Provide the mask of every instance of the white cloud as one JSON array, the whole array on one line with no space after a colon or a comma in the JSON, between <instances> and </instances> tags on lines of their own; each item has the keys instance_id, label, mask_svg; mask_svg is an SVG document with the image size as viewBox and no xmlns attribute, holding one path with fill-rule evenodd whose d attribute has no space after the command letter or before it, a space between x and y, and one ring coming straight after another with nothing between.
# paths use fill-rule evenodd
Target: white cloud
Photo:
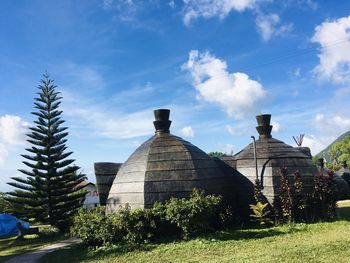
<instances>
[{"instance_id":1,"label":"white cloud","mask_svg":"<svg viewBox=\"0 0 350 263\"><path fill-rule=\"evenodd\" d=\"M345 132L350 130L350 118L338 115L326 116L323 114L317 114L314 119L314 123L316 127L317 128L324 134L326 134L334 136L338 136Z\"/></svg>"},{"instance_id":2,"label":"white cloud","mask_svg":"<svg viewBox=\"0 0 350 263\"><path fill-rule=\"evenodd\" d=\"M196 50L192 50L189 54L189 59L182 67L190 72L193 80L193 85L199 93L198 98L210 102L218 104L226 111L228 115L236 118L240 118L249 113L257 113L258 109L266 97L267 93L259 82L251 79L247 74L238 72L231 73L227 71L227 66L226 62L215 57L208 52L200 53Z\"/></svg>"},{"instance_id":3,"label":"white cloud","mask_svg":"<svg viewBox=\"0 0 350 263\"><path fill-rule=\"evenodd\" d=\"M25 134L28 128L29 124L21 119L19 116L7 115L3 115L5 116L0 116L0 139L2 143L10 145L23 145L25 142Z\"/></svg>"},{"instance_id":4,"label":"white cloud","mask_svg":"<svg viewBox=\"0 0 350 263\"><path fill-rule=\"evenodd\" d=\"M281 131L282 129L281 125L279 125L281 124L275 121L272 121L271 125L273 126L272 131L273 132L277 133Z\"/></svg>"},{"instance_id":5,"label":"white cloud","mask_svg":"<svg viewBox=\"0 0 350 263\"><path fill-rule=\"evenodd\" d=\"M233 155L236 147L234 145L230 144L218 144L219 151L225 153L227 155Z\"/></svg>"},{"instance_id":6,"label":"white cloud","mask_svg":"<svg viewBox=\"0 0 350 263\"><path fill-rule=\"evenodd\" d=\"M192 127L191 126L187 126L185 127L180 130L180 134L185 137L193 138L194 136L194 131Z\"/></svg>"},{"instance_id":7,"label":"white cloud","mask_svg":"<svg viewBox=\"0 0 350 263\"><path fill-rule=\"evenodd\" d=\"M193 20L199 17L209 18L217 16L221 19L225 18L229 13L233 11L242 12L248 9L252 9L257 6L257 4L262 0L183 0L184 6L184 14L183 21L185 25L189 25Z\"/></svg>"},{"instance_id":8,"label":"white cloud","mask_svg":"<svg viewBox=\"0 0 350 263\"><path fill-rule=\"evenodd\" d=\"M228 133L232 135L236 135L237 133L236 129L232 126L230 125L225 125L225 128Z\"/></svg>"},{"instance_id":9,"label":"white cloud","mask_svg":"<svg viewBox=\"0 0 350 263\"><path fill-rule=\"evenodd\" d=\"M333 115L317 114L314 118L312 122L313 126L320 131L319 135L307 134L304 137L303 144L302 146L310 147L312 154L315 155L319 153L320 151L324 149L338 137L345 132L350 131L350 118L342 116L335 114Z\"/></svg>"},{"instance_id":10,"label":"white cloud","mask_svg":"<svg viewBox=\"0 0 350 263\"><path fill-rule=\"evenodd\" d=\"M280 19L279 15L275 14L258 14L256 18L256 24L258 31L260 34L263 41L267 41L271 39L274 36L279 36L284 35L292 31L293 29L293 24L288 24L280 25Z\"/></svg>"},{"instance_id":11,"label":"white cloud","mask_svg":"<svg viewBox=\"0 0 350 263\"><path fill-rule=\"evenodd\" d=\"M314 135L305 135L304 137L302 146L305 147L309 147L312 155L316 155L317 154L323 150L331 143L335 140L335 137L330 136L322 137L317 137Z\"/></svg>"},{"instance_id":12,"label":"white cloud","mask_svg":"<svg viewBox=\"0 0 350 263\"><path fill-rule=\"evenodd\" d=\"M3 115L5 116L0 116L0 165L4 164L5 161L9 154L16 146L25 144L25 134L27 131L29 124L21 119L19 116L7 115Z\"/></svg>"},{"instance_id":13,"label":"white cloud","mask_svg":"<svg viewBox=\"0 0 350 263\"><path fill-rule=\"evenodd\" d=\"M105 88L106 84L101 74L97 70L92 67L79 65L73 63L69 63L64 66L64 71L61 73L67 81L69 86L73 86L78 87L86 92L92 91L94 92L101 89Z\"/></svg>"},{"instance_id":14,"label":"white cloud","mask_svg":"<svg viewBox=\"0 0 350 263\"><path fill-rule=\"evenodd\" d=\"M90 106L69 104L65 109L65 114L75 120L72 122L79 122L80 125L88 128L101 137L119 139L126 139L149 135L154 132L152 110L147 110L131 113L113 112L113 114L103 109Z\"/></svg>"},{"instance_id":15,"label":"white cloud","mask_svg":"<svg viewBox=\"0 0 350 263\"><path fill-rule=\"evenodd\" d=\"M314 69L314 72L319 78L328 80L337 83L350 83L350 16L347 17L343 17L335 20L328 20L319 25L315 28L315 32L311 40L312 42L320 44L319 63Z\"/></svg>"},{"instance_id":16,"label":"white cloud","mask_svg":"<svg viewBox=\"0 0 350 263\"><path fill-rule=\"evenodd\" d=\"M176 5L174 0L170 0L172 1L168 1L170 2L168 3L170 7L174 9L175 7L176 9Z\"/></svg>"}]
</instances>

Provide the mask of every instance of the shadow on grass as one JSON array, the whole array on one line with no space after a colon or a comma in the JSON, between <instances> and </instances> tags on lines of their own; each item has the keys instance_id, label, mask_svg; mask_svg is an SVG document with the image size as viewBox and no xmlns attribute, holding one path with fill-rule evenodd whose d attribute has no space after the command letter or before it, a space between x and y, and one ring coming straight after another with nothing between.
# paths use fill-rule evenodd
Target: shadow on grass
<instances>
[{"instance_id":1,"label":"shadow on grass","mask_svg":"<svg viewBox=\"0 0 350 263\"><path fill-rule=\"evenodd\" d=\"M34 234L35 235L20 236L0 239L0 263L5 261L15 256L34 250L44 245L52 243L60 240L64 238L62 235L48 236L42 236Z\"/></svg>"},{"instance_id":2,"label":"shadow on grass","mask_svg":"<svg viewBox=\"0 0 350 263\"><path fill-rule=\"evenodd\" d=\"M182 240L169 240L165 239L158 243L135 245L113 245L109 247L94 249L89 248L83 244L73 246L75 247L61 249L43 257L38 263L62 263L61 258L68 258L72 262L78 262L84 260L103 260L105 258L109 258L114 255L115 256L131 252L138 252L151 251L161 244L166 244L180 242ZM302 227L295 227L293 225L284 227L280 230L275 228L255 229L244 230L230 229L231 230L217 232L198 237L198 238L203 239L210 240L214 239L218 241L235 240L244 240L264 238L269 237L288 234L306 230Z\"/></svg>"},{"instance_id":3,"label":"shadow on grass","mask_svg":"<svg viewBox=\"0 0 350 263\"><path fill-rule=\"evenodd\" d=\"M113 255L117 255L124 254L129 252L146 251L150 251L156 247L157 247L157 244L137 245L114 245L110 247L100 248L95 249L89 248L83 244L79 244L71 247L63 248L46 255L39 260L38 263L62 263L62 258L69 259L69 262L78 262L88 260L86 261L93 260L102 260L105 258L111 257Z\"/></svg>"},{"instance_id":4,"label":"shadow on grass","mask_svg":"<svg viewBox=\"0 0 350 263\"><path fill-rule=\"evenodd\" d=\"M298 232L305 231L305 229L300 227L295 227L292 225L288 226L286 226L281 229L276 229L275 227L271 228L252 229L246 230L233 230L223 231L217 232L213 234L209 234L209 235L203 238L207 239L214 239L222 241L233 240L241 240L258 239L270 237L283 235Z\"/></svg>"}]
</instances>

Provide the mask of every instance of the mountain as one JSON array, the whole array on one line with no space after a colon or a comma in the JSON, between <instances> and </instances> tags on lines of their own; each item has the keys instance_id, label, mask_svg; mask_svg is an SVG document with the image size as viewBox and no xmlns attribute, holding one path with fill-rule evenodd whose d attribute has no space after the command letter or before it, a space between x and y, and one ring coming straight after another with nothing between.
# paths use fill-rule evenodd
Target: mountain
<instances>
[{"instance_id":1,"label":"mountain","mask_svg":"<svg viewBox=\"0 0 350 263\"><path fill-rule=\"evenodd\" d=\"M350 136L350 131L348 131L341 135L329 145L326 148L316 155L317 158L322 158L326 159L327 162L330 161L330 158L328 154L327 153L330 148L335 143L344 139L349 136Z\"/></svg>"}]
</instances>

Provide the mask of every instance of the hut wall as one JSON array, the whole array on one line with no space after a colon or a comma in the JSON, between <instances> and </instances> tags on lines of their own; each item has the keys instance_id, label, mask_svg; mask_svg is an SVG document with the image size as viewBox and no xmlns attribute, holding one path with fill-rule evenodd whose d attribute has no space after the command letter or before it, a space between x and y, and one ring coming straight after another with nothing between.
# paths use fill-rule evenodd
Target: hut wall
<instances>
[{"instance_id":1,"label":"hut wall","mask_svg":"<svg viewBox=\"0 0 350 263\"><path fill-rule=\"evenodd\" d=\"M283 158L279 159L258 159L258 174L259 179L263 186L263 193L271 203L278 194L280 183L281 172L281 168L287 168L288 176L291 185L294 181L294 172L299 171L301 175L301 178L303 185L304 192L311 192L313 188L314 182L313 176L317 174L317 169L312 163L310 159L288 158ZM245 176L254 184L256 177L255 164L254 160L236 160L235 166L238 172Z\"/></svg>"},{"instance_id":2,"label":"hut wall","mask_svg":"<svg viewBox=\"0 0 350 263\"><path fill-rule=\"evenodd\" d=\"M98 194L99 192L100 205L106 205L107 198L112 185L118 171L121 165L121 163L101 162L97 162L99 163L94 163L94 167L96 179L96 183Z\"/></svg>"}]
</instances>

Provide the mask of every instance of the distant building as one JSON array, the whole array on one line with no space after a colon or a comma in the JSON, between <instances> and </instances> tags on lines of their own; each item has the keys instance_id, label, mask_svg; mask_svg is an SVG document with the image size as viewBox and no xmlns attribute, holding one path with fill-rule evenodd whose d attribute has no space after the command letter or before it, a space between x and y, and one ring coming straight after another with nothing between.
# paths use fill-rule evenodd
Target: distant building
<instances>
[{"instance_id":1,"label":"distant building","mask_svg":"<svg viewBox=\"0 0 350 263\"><path fill-rule=\"evenodd\" d=\"M99 204L99 195L96 187L95 184L90 182L84 181L77 186L80 187L82 186L84 190L88 191L87 192L85 200L83 204L83 208L89 209L95 207L97 207Z\"/></svg>"}]
</instances>

